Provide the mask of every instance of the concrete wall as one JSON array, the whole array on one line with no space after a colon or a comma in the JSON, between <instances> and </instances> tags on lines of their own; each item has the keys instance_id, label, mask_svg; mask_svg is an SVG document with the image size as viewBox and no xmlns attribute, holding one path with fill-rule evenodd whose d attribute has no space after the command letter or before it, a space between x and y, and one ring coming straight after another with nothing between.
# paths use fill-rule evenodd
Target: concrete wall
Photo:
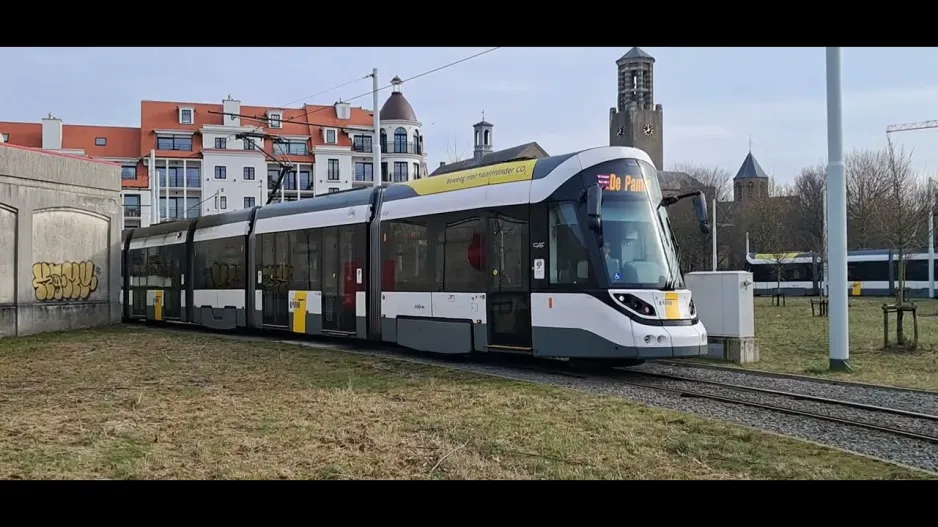
<instances>
[{"instance_id":1,"label":"concrete wall","mask_svg":"<svg viewBox=\"0 0 938 527\"><path fill-rule=\"evenodd\" d=\"M120 166L114 164L0 144L0 336L17 336L118 323L120 319L120 229L121 225Z\"/></svg>"}]
</instances>

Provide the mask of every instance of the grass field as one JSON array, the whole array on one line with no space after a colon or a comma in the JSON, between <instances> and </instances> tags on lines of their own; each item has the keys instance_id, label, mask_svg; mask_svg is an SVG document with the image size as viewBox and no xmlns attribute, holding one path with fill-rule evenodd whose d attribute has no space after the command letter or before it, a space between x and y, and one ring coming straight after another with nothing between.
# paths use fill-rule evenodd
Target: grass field
<instances>
[{"instance_id":1,"label":"grass field","mask_svg":"<svg viewBox=\"0 0 938 527\"><path fill-rule=\"evenodd\" d=\"M938 301L917 299L919 324L919 348L915 351L883 351L883 319L881 305L890 299L861 297L849 299L850 353L851 373L829 373L828 318L812 317L809 298L786 298L786 307L775 307L769 297L756 297L755 302L755 333L760 349L760 362L744 366L748 368L799 374L820 375L830 378L933 390L938 390ZM907 314L904 325L906 337L912 338L912 318ZM890 341L895 342L895 314L890 317Z\"/></svg>"},{"instance_id":2,"label":"grass field","mask_svg":"<svg viewBox=\"0 0 938 527\"><path fill-rule=\"evenodd\" d=\"M0 340L0 478L410 478L538 479L549 478L719 479L922 478L922 474L816 445L576 391L467 374L446 369L285 344L242 341L198 334L118 327L113 328Z\"/></svg>"}]
</instances>

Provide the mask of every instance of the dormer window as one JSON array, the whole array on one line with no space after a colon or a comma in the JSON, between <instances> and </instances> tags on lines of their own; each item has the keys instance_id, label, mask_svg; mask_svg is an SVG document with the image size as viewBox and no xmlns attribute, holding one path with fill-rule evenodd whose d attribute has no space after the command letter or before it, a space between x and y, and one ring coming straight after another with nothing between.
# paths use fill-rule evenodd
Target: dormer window
<instances>
[{"instance_id":1,"label":"dormer window","mask_svg":"<svg viewBox=\"0 0 938 527\"><path fill-rule=\"evenodd\" d=\"M278 112L270 112L268 116L269 126L272 128L282 128L282 113Z\"/></svg>"},{"instance_id":2,"label":"dormer window","mask_svg":"<svg viewBox=\"0 0 938 527\"><path fill-rule=\"evenodd\" d=\"M337 141L337 134L335 129L326 129L326 143L329 144L335 144Z\"/></svg>"},{"instance_id":3,"label":"dormer window","mask_svg":"<svg viewBox=\"0 0 938 527\"><path fill-rule=\"evenodd\" d=\"M194 110L191 108L180 108L179 113L179 120L180 124L189 125L193 124L193 118Z\"/></svg>"},{"instance_id":4,"label":"dormer window","mask_svg":"<svg viewBox=\"0 0 938 527\"><path fill-rule=\"evenodd\" d=\"M107 139L104 137L96 137L95 140L95 146L106 146L107 144Z\"/></svg>"}]
</instances>

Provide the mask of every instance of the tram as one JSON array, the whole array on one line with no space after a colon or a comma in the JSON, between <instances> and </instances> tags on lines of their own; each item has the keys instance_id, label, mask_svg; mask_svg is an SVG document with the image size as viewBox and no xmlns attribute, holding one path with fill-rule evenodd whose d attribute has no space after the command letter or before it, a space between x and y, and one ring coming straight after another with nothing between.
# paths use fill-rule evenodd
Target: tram
<instances>
[{"instance_id":1,"label":"tram","mask_svg":"<svg viewBox=\"0 0 938 527\"><path fill-rule=\"evenodd\" d=\"M519 353L538 357L595 360L619 364L636 364L648 359L703 356L707 353L707 336L680 270L667 208L681 199L693 198L701 232L710 232L703 193L663 197L656 169L645 151L623 147L600 147L546 158L515 160L408 182L354 189L301 200L164 223L125 232L123 239L123 314L125 319L196 324L220 330L249 328L341 337L396 344L417 350L444 354Z\"/></svg>"}]
</instances>

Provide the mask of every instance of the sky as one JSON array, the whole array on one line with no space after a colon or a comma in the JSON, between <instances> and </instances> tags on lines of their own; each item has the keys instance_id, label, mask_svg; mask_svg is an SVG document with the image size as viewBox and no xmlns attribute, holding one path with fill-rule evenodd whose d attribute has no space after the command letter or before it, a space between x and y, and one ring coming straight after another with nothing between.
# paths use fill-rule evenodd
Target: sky
<instances>
[{"instance_id":1,"label":"sky","mask_svg":"<svg viewBox=\"0 0 938 527\"><path fill-rule=\"evenodd\" d=\"M406 79L489 48L0 48L0 121L38 121L51 111L68 124L139 126L141 99L220 103L228 94L248 105L269 106L334 103L340 97L356 106L373 107L370 78L316 97L309 96L366 75L376 66L383 87L396 75ZM825 49L821 48L641 48L655 57L655 103L662 103L665 169L681 162L722 167L734 175L747 153L751 136L753 154L767 172L783 182L791 182L803 167L827 162ZM496 150L535 140L551 155L608 144L608 115L616 100L616 60L631 48L503 48L404 83L402 90L422 122L430 170L454 155L471 156L472 125L483 117L493 124ZM938 54L931 48L843 48L844 148L880 148L885 146L887 125L938 119ZM913 151L913 163L920 171L938 174L938 128L892 134L895 143ZM390 90L380 95L382 105Z\"/></svg>"}]
</instances>

